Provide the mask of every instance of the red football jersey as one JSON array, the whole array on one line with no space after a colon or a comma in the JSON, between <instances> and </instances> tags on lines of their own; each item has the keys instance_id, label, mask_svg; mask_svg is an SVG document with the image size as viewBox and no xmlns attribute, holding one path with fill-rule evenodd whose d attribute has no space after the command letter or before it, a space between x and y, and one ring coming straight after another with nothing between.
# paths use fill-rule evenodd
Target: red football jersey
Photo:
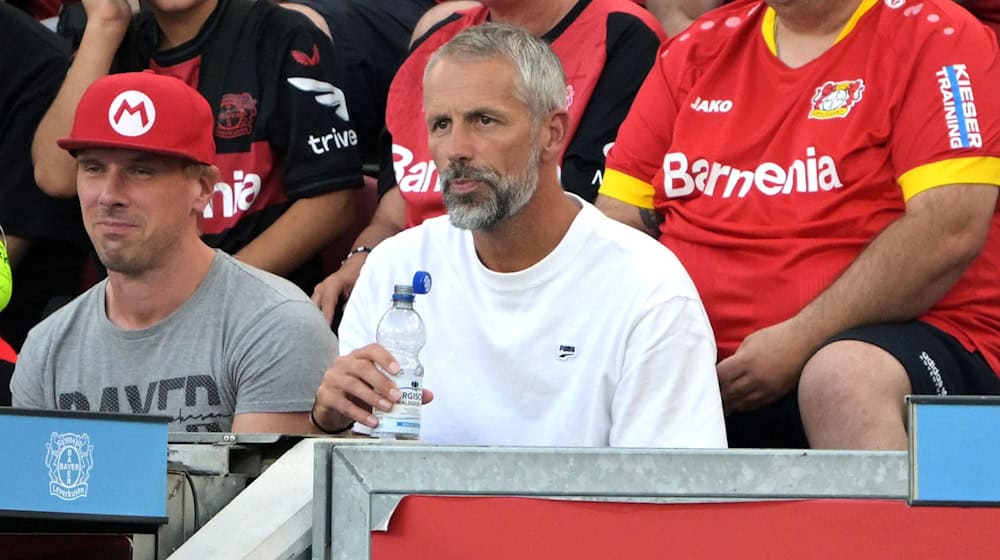
<instances>
[{"instance_id":1,"label":"red football jersey","mask_svg":"<svg viewBox=\"0 0 1000 560\"><path fill-rule=\"evenodd\" d=\"M775 55L774 12L762 1L737 2L706 15L663 47L658 61L636 99L608 159L602 194L662 213L661 241L678 255L698 287L715 330L721 359L733 353L747 334L790 318L826 288L886 226L903 215L907 199L927 189L955 183L1000 183L1000 97L993 92L1000 79L996 37L968 13L947 0L864 0L831 49L801 68L789 68ZM1000 225L994 220L988 245L959 281L922 319L958 338L967 348L981 351L995 371L1000 372Z\"/></svg>"}]
</instances>

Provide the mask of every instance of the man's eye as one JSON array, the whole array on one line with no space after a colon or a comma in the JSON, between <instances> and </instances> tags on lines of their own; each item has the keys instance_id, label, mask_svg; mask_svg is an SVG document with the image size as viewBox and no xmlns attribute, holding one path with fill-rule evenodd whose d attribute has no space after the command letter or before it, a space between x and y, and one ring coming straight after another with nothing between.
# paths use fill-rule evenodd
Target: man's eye
<instances>
[{"instance_id":1,"label":"man's eye","mask_svg":"<svg viewBox=\"0 0 1000 560\"><path fill-rule=\"evenodd\" d=\"M491 125L494 121L492 118L486 115L480 115L479 120L480 124L487 125Z\"/></svg>"},{"instance_id":2,"label":"man's eye","mask_svg":"<svg viewBox=\"0 0 1000 560\"><path fill-rule=\"evenodd\" d=\"M433 129L436 130L443 130L447 128L448 126L448 122L443 120L439 120L441 121L435 121L433 124Z\"/></svg>"}]
</instances>

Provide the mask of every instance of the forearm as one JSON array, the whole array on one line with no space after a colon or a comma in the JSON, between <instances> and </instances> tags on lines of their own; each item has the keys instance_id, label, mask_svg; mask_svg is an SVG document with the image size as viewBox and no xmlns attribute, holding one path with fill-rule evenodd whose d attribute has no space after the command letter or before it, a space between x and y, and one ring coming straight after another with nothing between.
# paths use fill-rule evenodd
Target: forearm
<instances>
[{"instance_id":1,"label":"forearm","mask_svg":"<svg viewBox=\"0 0 1000 560\"><path fill-rule=\"evenodd\" d=\"M297 200L278 219L246 246L236 253L235 257L249 264L279 275L286 275L294 271L304 263L352 228L356 217L355 190L345 190Z\"/></svg>"},{"instance_id":2,"label":"forearm","mask_svg":"<svg viewBox=\"0 0 1000 560\"><path fill-rule=\"evenodd\" d=\"M660 225L663 221L663 216L653 209L641 208L603 194L599 194L595 202L596 207L613 219L658 239L660 235Z\"/></svg>"},{"instance_id":3,"label":"forearm","mask_svg":"<svg viewBox=\"0 0 1000 560\"><path fill-rule=\"evenodd\" d=\"M909 212L886 228L825 291L792 319L816 347L824 340L846 329L864 324L914 320L927 311L951 289L985 244L996 199L996 187L982 185L963 185L937 188L942 189L965 189L955 194L967 195L965 200L979 198L971 204L973 211L949 211L946 204L937 203L937 211Z\"/></svg>"},{"instance_id":4,"label":"forearm","mask_svg":"<svg viewBox=\"0 0 1000 560\"><path fill-rule=\"evenodd\" d=\"M75 195L76 168L75 161L68 153L57 146L56 140L69 135L77 105L84 92L93 82L109 73L116 52L126 32L128 23L108 23L94 21L88 23L78 52L54 101L40 122L33 139L31 152L35 170L35 180L39 187L49 195L67 197Z\"/></svg>"}]
</instances>

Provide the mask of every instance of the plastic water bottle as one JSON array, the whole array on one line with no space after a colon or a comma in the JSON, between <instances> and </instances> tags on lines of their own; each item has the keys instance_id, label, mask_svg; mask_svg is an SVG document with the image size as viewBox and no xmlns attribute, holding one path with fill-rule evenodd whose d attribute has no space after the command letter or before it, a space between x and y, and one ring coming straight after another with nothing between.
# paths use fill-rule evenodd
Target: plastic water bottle
<instances>
[{"instance_id":1,"label":"plastic water bottle","mask_svg":"<svg viewBox=\"0 0 1000 560\"><path fill-rule=\"evenodd\" d=\"M416 440L420 435L420 416L422 401L422 391L423 369L419 361L419 352L425 343L426 333L423 321L413 307L414 294L426 294L430 288L430 274L420 271L414 275L413 285L395 284L392 300L392 305L379 322L376 334L376 341L394 356L401 368L398 374L389 376L396 384L402 395L389 412L374 407L373 415L380 421L371 434L377 438Z\"/></svg>"}]
</instances>

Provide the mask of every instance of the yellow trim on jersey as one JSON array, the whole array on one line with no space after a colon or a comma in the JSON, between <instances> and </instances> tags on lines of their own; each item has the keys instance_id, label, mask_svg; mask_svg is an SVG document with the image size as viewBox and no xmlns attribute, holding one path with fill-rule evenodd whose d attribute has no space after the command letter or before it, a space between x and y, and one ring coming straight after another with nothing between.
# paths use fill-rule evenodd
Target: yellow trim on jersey
<instances>
[{"instance_id":1,"label":"yellow trim on jersey","mask_svg":"<svg viewBox=\"0 0 1000 560\"><path fill-rule=\"evenodd\" d=\"M983 184L1000 185L1000 157L967 157L940 161L924 165L911 169L899 177L898 182L902 188L904 200L908 200L917 194L935 187L953 184Z\"/></svg>"},{"instance_id":2,"label":"yellow trim on jersey","mask_svg":"<svg viewBox=\"0 0 1000 560\"><path fill-rule=\"evenodd\" d=\"M836 39L835 44L838 43L848 35L854 28L861 17L877 4L879 0L863 0L859 6L852 15L843 29Z\"/></svg>"},{"instance_id":3,"label":"yellow trim on jersey","mask_svg":"<svg viewBox=\"0 0 1000 560\"><path fill-rule=\"evenodd\" d=\"M613 169L606 169L602 184L598 193L644 209L652 209L654 190L651 184Z\"/></svg>"},{"instance_id":4,"label":"yellow trim on jersey","mask_svg":"<svg viewBox=\"0 0 1000 560\"><path fill-rule=\"evenodd\" d=\"M777 50L775 34L775 21L776 15L772 7L767 7L762 18L762 32L764 40L768 48L772 55L777 56Z\"/></svg>"},{"instance_id":5,"label":"yellow trim on jersey","mask_svg":"<svg viewBox=\"0 0 1000 560\"><path fill-rule=\"evenodd\" d=\"M777 48L775 36L775 22L776 14L772 7L767 7L762 18L762 31L764 40L768 48L773 55L777 56ZM847 36L854 28L862 16L879 2L879 0L863 0L845 25L836 39L835 44L839 42Z\"/></svg>"}]
</instances>

